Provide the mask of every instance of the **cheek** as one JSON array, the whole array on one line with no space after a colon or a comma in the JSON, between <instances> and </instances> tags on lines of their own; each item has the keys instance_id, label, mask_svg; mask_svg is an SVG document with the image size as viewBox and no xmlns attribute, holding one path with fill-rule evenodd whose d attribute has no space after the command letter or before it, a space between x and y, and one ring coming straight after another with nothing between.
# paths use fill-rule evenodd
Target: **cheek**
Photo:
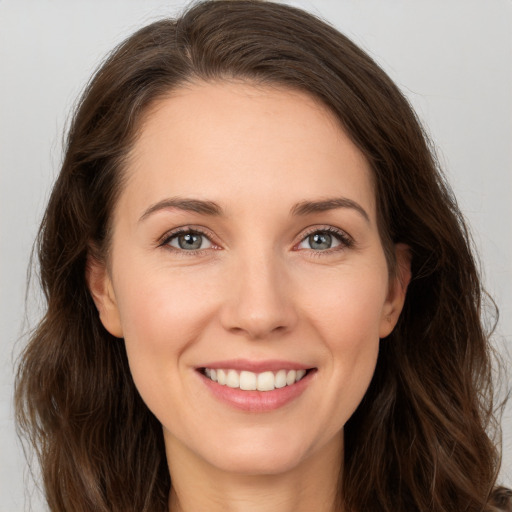
<instances>
[{"instance_id":1,"label":"cheek","mask_svg":"<svg viewBox=\"0 0 512 512\"><path fill-rule=\"evenodd\" d=\"M348 272L336 279L332 279L323 288L323 293L319 293L319 287L312 288L308 302L308 314L309 322L320 335L323 343L323 350L327 352L327 357L330 361L330 381L332 391L326 404L327 410L336 411L331 417L336 419L332 425L333 432L347 421L361 401L374 374L380 344L379 333L383 308L387 293L387 283L386 272L377 272L371 267L356 273Z\"/></svg>"},{"instance_id":2,"label":"cheek","mask_svg":"<svg viewBox=\"0 0 512 512\"><path fill-rule=\"evenodd\" d=\"M116 293L123 329L124 339L132 375L139 391L150 407L153 400L164 398L154 391L166 384L179 386L182 355L200 336L212 315L212 300L208 297L213 295L214 290L204 286L204 279L200 281L195 273L185 270L177 274L169 269L146 269L128 263L125 268L130 270L121 275L123 268L119 264Z\"/></svg>"},{"instance_id":3,"label":"cheek","mask_svg":"<svg viewBox=\"0 0 512 512\"><path fill-rule=\"evenodd\" d=\"M305 286L301 293L304 297L309 319L324 335L330 344L352 347L356 350L364 345L366 341L378 340L380 326L388 289L387 271L381 266L366 266L355 269L347 268L323 277L318 276Z\"/></svg>"},{"instance_id":4,"label":"cheek","mask_svg":"<svg viewBox=\"0 0 512 512\"><path fill-rule=\"evenodd\" d=\"M132 338L152 344L162 343L167 344L174 339L187 339L180 335L194 326L199 328L208 310L208 295L214 295L213 276L195 272L190 268L177 269L168 268L164 265L150 266L137 265L134 261L125 261L123 266L119 265L116 292L125 338Z\"/></svg>"},{"instance_id":5,"label":"cheek","mask_svg":"<svg viewBox=\"0 0 512 512\"><path fill-rule=\"evenodd\" d=\"M359 286L351 293L347 286L344 291L339 293L326 303L324 313L317 311L313 313L317 322L317 330L322 334L326 348L329 352L333 363L333 370L334 380L341 382L345 390L352 388L359 390L363 389L363 393L373 374L379 347L379 330L382 307L381 295L374 293L372 297ZM319 325L323 318L323 324Z\"/></svg>"}]
</instances>

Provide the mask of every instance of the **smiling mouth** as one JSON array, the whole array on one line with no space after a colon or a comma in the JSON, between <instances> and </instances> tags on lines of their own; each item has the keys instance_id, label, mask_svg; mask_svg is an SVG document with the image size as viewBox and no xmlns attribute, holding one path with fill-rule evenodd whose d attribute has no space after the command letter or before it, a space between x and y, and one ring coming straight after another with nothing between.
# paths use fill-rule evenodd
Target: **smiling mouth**
<instances>
[{"instance_id":1,"label":"smiling mouth","mask_svg":"<svg viewBox=\"0 0 512 512\"><path fill-rule=\"evenodd\" d=\"M212 381L231 388L247 391L271 391L293 385L303 379L312 369L304 370L306 369L289 370L283 369L276 371L266 371L258 373L247 371L238 371L234 369L224 369L202 368L199 370L203 375Z\"/></svg>"}]
</instances>

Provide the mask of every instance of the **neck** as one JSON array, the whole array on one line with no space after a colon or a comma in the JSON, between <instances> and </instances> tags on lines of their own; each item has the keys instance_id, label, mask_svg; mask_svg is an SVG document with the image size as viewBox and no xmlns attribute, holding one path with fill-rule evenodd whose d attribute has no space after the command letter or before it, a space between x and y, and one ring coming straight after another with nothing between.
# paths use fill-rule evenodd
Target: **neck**
<instances>
[{"instance_id":1,"label":"neck","mask_svg":"<svg viewBox=\"0 0 512 512\"><path fill-rule=\"evenodd\" d=\"M212 512L290 512L340 512L337 501L340 472L342 461L342 442L335 438L332 443L323 447L289 471L277 474L245 474L233 473L219 469L190 453L183 445L167 446L167 452L172 484L172 489L169 500L169 512L197 512L206 510Z\"/></svg>"}]
</instances>

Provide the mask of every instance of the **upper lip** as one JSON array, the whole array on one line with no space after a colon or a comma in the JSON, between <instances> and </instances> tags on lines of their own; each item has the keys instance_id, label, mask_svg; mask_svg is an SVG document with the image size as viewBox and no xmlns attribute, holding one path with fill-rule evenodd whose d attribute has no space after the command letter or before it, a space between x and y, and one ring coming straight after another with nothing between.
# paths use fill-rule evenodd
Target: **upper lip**
<instances>
[{"instance_id":1,"label":"upper lip","mask_svg":"<svg viewBox=\"0 0 512 512\"><path fill-rule=\"evenodd\" d=\"M254 373L260 373L266 371L273 371L275 372L283 369L288 370L295 370L302 369L307 370L313 368L310 366L296 362L284 360L264 360L258 361L243 359L230 359L232 360L215 361L206 363L198 367L198 369L202 368L217 369L232 369L240 371L250 371Z\"/></svg>"}]
</instances>

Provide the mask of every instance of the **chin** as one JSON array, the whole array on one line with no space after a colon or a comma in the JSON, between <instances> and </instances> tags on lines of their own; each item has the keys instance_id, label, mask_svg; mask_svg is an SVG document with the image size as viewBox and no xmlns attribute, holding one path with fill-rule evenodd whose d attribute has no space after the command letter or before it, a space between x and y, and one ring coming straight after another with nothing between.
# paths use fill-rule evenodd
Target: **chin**
<instances>
[{"instance_id":1,"label":"chin","mask_svg":"<svg viewBox=\"0 0 512 512\"><path fill-rule=\"evenodd\" d=\"M303 461L300 456L291 456L290 454L267 450L263 452L255 453L247 453L247 449L245 453L234 453L215 462L216 467L224 472L252 476L277 475L290 472L301 465Z\"/></svg>"},{"instance_id":2,"label":"chin","mask_svg":"<svg viewBox=\"0 0 512 512\"><path fill-rule=\"evenodd\" d=\"M210 464L225 472L243 475L275 475L289 472L301 466L309 457L310 451L308 447L309 443L305 440L303 441L277 436L271 439L264 435L263 438L250 440L244 439L233 439L222 450L217 450L208 457Z\"/></svg>"}]
</instances>

